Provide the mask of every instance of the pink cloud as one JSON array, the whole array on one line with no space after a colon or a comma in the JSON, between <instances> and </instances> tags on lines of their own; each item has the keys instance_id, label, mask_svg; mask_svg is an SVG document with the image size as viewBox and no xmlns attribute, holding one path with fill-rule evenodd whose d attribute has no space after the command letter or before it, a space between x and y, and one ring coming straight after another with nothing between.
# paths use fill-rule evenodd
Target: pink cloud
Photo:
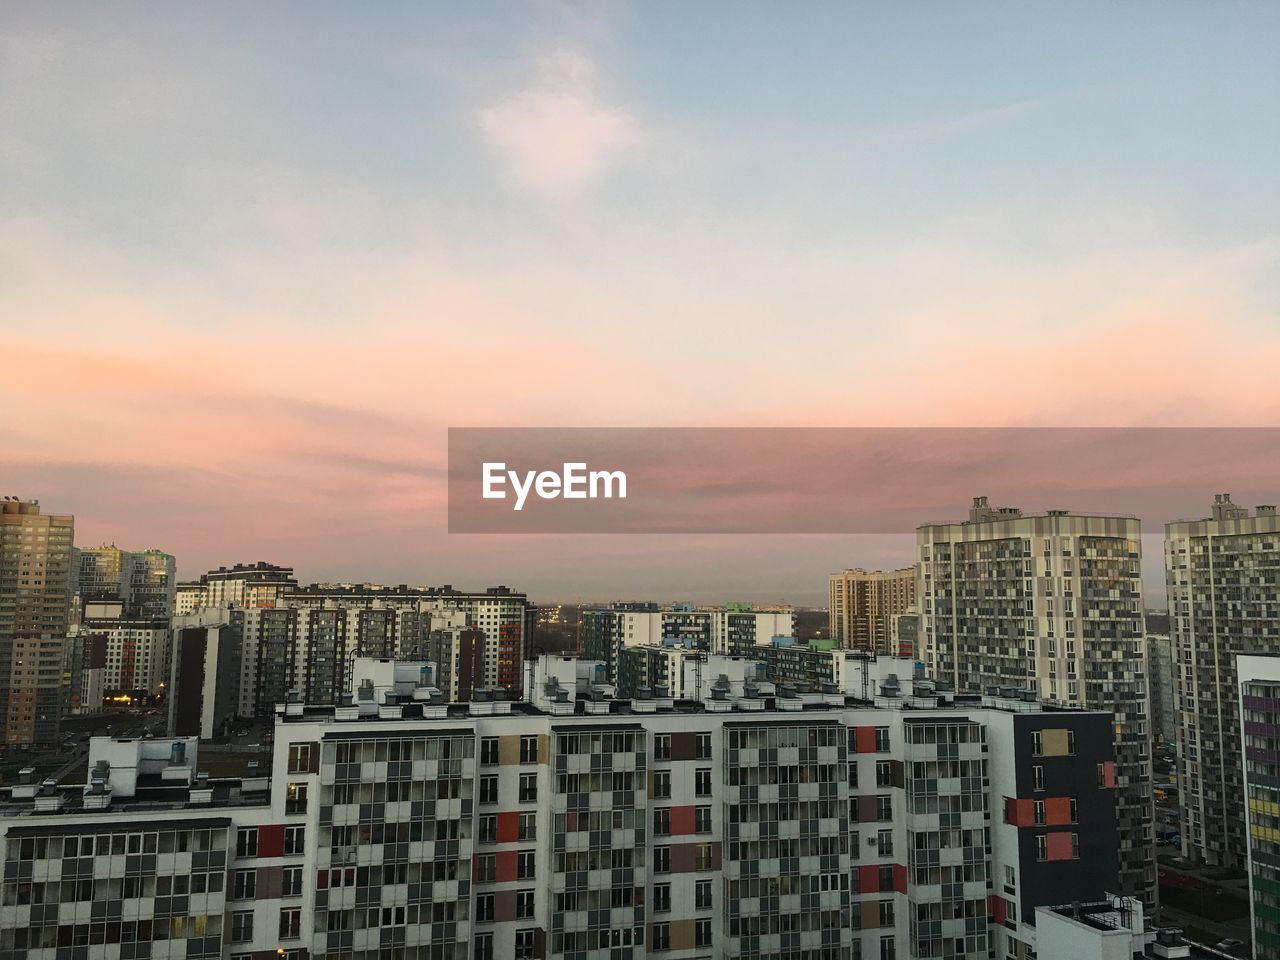
<instances>
[{"instance_id":1,"label":"pink cloud","mask_svg":"<svg viewBox=\"0 0 1280 960\"><path fill-rule=\"evenodd\" d=\"M623 107L606 102L598 92L594 64L583 54L561 50L541 63L536 80L528 87L480 111L476 120L488 143L504 166L505 176L514 187L542 196L557 197L576 194L617 165L642 138L639 121Z\"/></svg>"}]
</instances>

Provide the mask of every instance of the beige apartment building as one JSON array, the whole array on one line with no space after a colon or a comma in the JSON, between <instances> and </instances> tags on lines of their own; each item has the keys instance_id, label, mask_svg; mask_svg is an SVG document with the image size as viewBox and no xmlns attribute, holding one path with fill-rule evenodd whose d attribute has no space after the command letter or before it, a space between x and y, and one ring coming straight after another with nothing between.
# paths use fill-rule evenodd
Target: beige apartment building
<instances>
[{"instance_id":1,"label":"beige apartment building","mask_svg":"<svg viewBox=\"0 0 1280 960\"><path fill-rule=\"evenodd\" d=\"M916 601L916 571L914 566L890 571L867 571L860 568L846 569L829 577L829 619L831 635L842 647L870 650L879 653L897 655L891 647L893 619L914 609Z\"/></svg>"},{"instance_id":2,"label":"beige apartment building","mask_svg":"<svg viewBox=\"0 0 1280 960\"><path fill-rule=\"evenodd\" d=\"M68 631L72 580L71 559L74 519L71 515L42 515L38 501L7 497L0 500L0 741L8 745L50 744L57 741L61 708L64 643Z\"/></svg>"}]
</instances>

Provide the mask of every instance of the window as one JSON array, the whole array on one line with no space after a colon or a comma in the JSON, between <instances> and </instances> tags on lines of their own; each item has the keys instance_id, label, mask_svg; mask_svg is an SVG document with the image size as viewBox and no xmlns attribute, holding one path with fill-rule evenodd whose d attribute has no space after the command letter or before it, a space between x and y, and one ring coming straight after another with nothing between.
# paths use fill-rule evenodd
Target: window
<instances>
[{"instance_id":1,"label":"window","mask_svg":"<svg viewBox=\"0 0 1280 960\"><path fill-rule=\"evenodd\" d=\"M520 764L529 764L536 763L538 758L538 738L535 734L534 736L520 736Z\"/></svg>"},{"instance_id":2,"label":"window","mask_svg":"<svg viewBox=\"0 0 1280 960\"><path fill-rule=\"evenodd\" d=\"M256 827L239 829L237 835L236 856L240 858L257 856L258 842L258 831Z\"/></svg>"},{"instance_id":3,"label":"window","mask_svg":"<svg viewBox=\"0 0 1280 960\"><path fill-rule=\"evenodd\" d=\"M891 829L885 829L877 831L877 852L878 856L884 857L893 855L893 833Z\"/></svg>"},{"instance_id":4,"label":"window","mask_svg":"<svg viewBox=\"0 0 1280 960\"><path fill-rule=\"evenodd\" d=\"M517 839L520 841L532 841L536 839L536 813L528 812L519 814L518 823L518 835Z\"/></svg>"},{"instance_id":5,"label":"window","mask_svg":"<svg viewBox=\"0 0 1280 960\"><path fill-rule=\"evenodd\" d=\"M496 842L496 831L497 819L496 815L481 815L478 819L478 841L481 843L492 843Z\"/></svg>"},{"instance_id":6,"label":"window","mask_svg":"<svg viewBox=\"0 0 1280 960\"><path fill-rule=\"evenodd\" d=\"M313 772L312 761L312 753L313 743L294 743L289 746L288 765L287 773L292 774L301 774Z\"/></svg>"},{"instance_id":7,"label":"window","mask_svg":"<svg viewBox=\"0 0 1280 960\"><path fill-rule=\"evenodd\" d=\"M1004 886L1005 892L1012 893L1016 892L1016 869L1011 865L1006 864L1004 867Z\"/></svg>"},{"instance_id":8,"label":"window","mask_svg":"<svg viewBox=\"0 0 1280 960\"><path fill-rule=\"evenodd\" d=\"M301 909L294 907L281 909L279 920L279 939L296 939L300 937Z\"/></svg>"},{"instance_id":9,"label":"window","mask_svg":"<svg viewBox=\"0 0 1280 960\"><path fill-rule=\"evenodd\" d=\"M656 846L653 848L654 864L654 873L669 873L671 869L670 846Z\"/></svg>"},{"instance_id":10,"label":"window","mask_svg":"<svg viewBox=\"0 0 1280 960\"><path fill-rule=\"evenodd\" d=\"M256 870L236 870L233 877L232 899L241 900L255 899L256 893Z\"/></svg>"},{"instance_id":11,"label":"window","mask_svg":"<svg viewBox=\"0 0 1280 960\"><path fill-rule=\"evenodd\" d=\"M1043 825L1046 823L1045 814L1045 802L1041 800L1034 800L1034 823L1037 825Z\"/></svg>"},{"instance_id":12,"label":"window","mask_svg":"<svg viewBox=\"0 0 1280 960\"><path fill-rule=\"evenodd\" d=\"M1080 859L1080 852L1079 835L1076 833L1072 833L1071 836L1072 858L1075 859Z\"/></svg>"},{"instance_id":13,"label":"window","mask_svg":"<svg viewBox=\"0 0 1280 960\"><path fill-rule=\"evenodd\" d=\"M858 765L855 758L850 757L848 765L848 786L854 788L858 788Z\"/></svg>"},{"instance_id":14,"label":"window","mask_svg":"<svg viewBox=\"0 0 1280 960\"><path fill-rule=\"evenodd\" d=\"M889 822L893 820L892 805L892 797L888 795L881 795L876 797L876 810L877 820L881 822Z\"/></svg>"},{"instance_id":15,"label":"window","mask_svg":"<svg viewBox=\"0 0 1280 960\"><path fill-rule=\"evenodd\" d=\"M1044 769L1042 765L1034 765L1032 768L1032 773L1033 789L1037 791L1042 791L1045 789L1044 782Z\"/></svg>"},{"instance_id":16,"label":"window","mask_svg":"<svg viewBox=\"0 0 1280 960\"><path fill-rule=\"evenodd\" d=\"M301 855L305 853L305 826L286 826L284 833L284 852L285 856Z\"/></svg>"},{"instance_id":17,"label":"window","mask_svg":"<svg viewBox=\"0 0 1280 960\"><path fill-rule=\"evenodd\" d=\"M712 829L712 818L711 807L707 805L695 807L695 833L710 833Z\"/></svg>"},{"instance_id":18,"label":"window","mask_svg":"<svg viewBox=\"0 0 1280 960\"><path fill-rule=\"evenodd\" d=\"M481 739L480 760L480 765L496 765L499 761L499 742L497 737L484 737Z\"/></svg>"},{"instance_id":19,"label":"window","mask_svg":"<svg viewBox=\"0 0 1280 960\"><path fill-rule=\"evenodd\" d=\"M699 797L707 797L711 795L711 770L708 768L701 768L695 771L695 794Z\"/></svg>"},{"instance_id":20,"label":"window","mask_svg":"<svg viewBox=\"0 0 1280 960\"><path fill-rule=\"evenodd\" d=\"M653 774L653 797L657 799L669 799L671 796L671 776L670 771L655 771Z\"/></svg>"},{"instance_id":21,"label":"window","mask_svg":"<svg viewBox=\"0 0 1280 960\"><path fill-rule=\"evenodd\" d=\"M243 943L253 940L253 910L232 912L231 937L231 943Z\"/></svg>"},{"instance_id":22,"label":"window","mask_svg":"<svg viewBox=\"0 0 1280 960\"><path fill-rule=\"evenodd\" d=\"M476 882L494 882L496 875L496 856L493 854L484 854L476 856Z\"/></svg>"},{"instance_id":23,"label":"window","mask_svg":"<svg viewBox=\"0 0 1280 960\"><path fill-rule=\"evenodd\" d=\"M887 787L892 786L892 766L890 761L876 761L876 783L877 787Z\"/></svg>"},{"instance_id":24,"label":"window","mask_svg":"<svg viewBox=\"0 0 1280 960\"><path fill-rule=\"evenodd\" d=\"M710 870L714 868L712 848L712 844L708 843L698 843L695 848L695 870L702 871Z\"/></svg>"},{"instance_id":25,"label":"window","mask_svg":"<svg viewBox=\"0 0 1280 960\"><path fill-rule=\"evenodd\" d=\"M879 901L879 927L890 927L894 925L894 902L891 898Z\"/></svg>"},{"instance_id":26,"label":"window","mask_svg":"<svg viewBox=\"0 0 1280 960\"><path fill-rule=\"evenodd\" d=\"M1036 730L1031 732L1032 746L1032 754L1035 756L1042 756L1042 734L1040 730Z\"/></svg>"},{"instance_id":27,"label":"window","mask_svg":"<svg viewBox=\"0 0 1280 960\"><path fill-rule=\"evenodd\" d=\"M1078 813L1077 798L1071 798L1069 802L1070 812L1070 822L1074 824L1079 822L1078 819Z\"/></svg>"},{"instance_id":28,"label":"window","mask_svg":"<svg viewBox=\"0 0 1280 960\"><path fill-rule=\"evenodd\" d=\"M286 897L301 896L303 891L303 867L285 867L282 872L282 879L281 896Z\"/></svg>"},{"instance_id":29,"label":"window","mask_svg":"<svg viewBox=\"0 0 1280 960\"><path fill-rule=\"evenodd\" d=\"M537 798L537 774L521 774L519 784L519 802L524 803L536 802Z\"/></svg>"},{"instance_id":30,"label":"window","mask_svg":"<svg viewBox=\"0 0 1280 960\"><path fill-rule=\"evenodd\" d=\"M875 727L875 752L889 752L890 748L890 741L889 728L887 727Z\"/></svg>"},{"instance_id":31,"label":"window","mask_svg":"<svg viewBox=\"0 0 1280 960\"><path fill-rule=\"evenodd\" d=\"M492 922L494 919L495 901L495 894L481 894L476 897L476 922Z\"/></svg>"},{"instance_id":32,"label":"window","mask_svg":"<svg viewBox=\"0 0 1280 960\"><path fill-rule=\"evenodd\" d=\"M307 809L307 784L303 782L292 782L287 785L285 811L287 815L305 814Z\"/></svg>"},{"instance_id":33,"label":"window","mask_svg":"<svg viewBox=\"0 0 1280 960\"><path fill-rule=\"evenodd\" d=\"M1043 861L1047 859L1047 839L1045 835L1038 835L1036 838L1036 860Z\"/></svg>"},{"instance_id":34,"label":"window","mask_svg":"<svg viewBox=\"0 0 1280 960\"><path fill-rule=\"evenodd\" d=\"M655 734L654 739L654 760L669 760L671 757L671 734Z\"/></svg>"},{"instance_id":35,"label":"window","mask_svg":"<svg viewBox=\"0 0 1280 960\"><path fill-rule=\"evenodd\" d=\"M695 946L700 947L706 947L711 945L712 941L712 921L709 919L699 919L695 921Z\"/></svg>"},{"instance_id":36,"label":"window","mask_svg":"<svg viewBox=\"0 0 1280 960\"><path fill-rule=\"evenodd\" d=\"M517 879L523 880L534 879L536 868L536 852L532 851L520 851L517 855Z\"/></svg>"},{"instance_id":37,"label":"window","mask_svg":"<svg viewBox=\"0 0 1280 960\"><path fill-rule=\"evenodd\" d=\"M671 884L667 883L662 883L653 885L653 906L654 912L659 913L669 912L671 909Z\"/></svg>"},{"instance_id":38,"label":"window","mask_svg":"<svg viewBox=\"0 0 1280 960\"><path fill-rule=\"evenodd\" d=\"M528 919L534 917L535 907L535 891L530 889L517 891L516 896L516 915L517 919Z\"/></svg>"},{"instance_id":39,"label":"window","mask_svg":"<svg viewBox=\"0 0 1280 960\"><path fill-rule=\"evenodd\" d=\"M880 940L880 960L896 960L896 951L895 938L892 936L882 936Z\"/></svg>"},{"instance_id":40,"label":"window","mask_svg":"<svg viewBox=\"0 0 1280 960\"><path fill-rule=\"evenodd\" d=\"M652 930L652 942L651 947L655 950L669 950L671 946L671 928L669 922L654 923Z\"/></svg>"},{"instance_id":41,"label":"window","mask_svg":"<svg viewBox=\"0 0 1280 960\"><path fill-rule=\"evenodd\" d=\"M1074 756L1076 752L1075 747L1075 731L1071 729L1068 729L1067 734L1067 750L1068 754Z\"/></svg>"},{"instance_id":42,"label":"window","mask_svg":"<svg viewBox=\"0 0 1280 960\"><path fill-rule=\"evenodd\" d=\"M696 736L696 742L695 759L702 760L706 760L711 759L712 752L711 733L698 733Z\"/></svg>"},{"instance_id":43,"label":"window","mask_svg":"<svg viewBox=\"0 0 1280 960\"><path fill-rule=\"evenodd\" d=\"M670 814L671 812L669 808L654 808L654 824L653 828L655 836L669 836L671 831L670 824Z\"/></svg>"},{"instance_id":44,"label":"window","mask_svg":"<svg viewBox=\"0 0 1280 960\"><path fill-rule=\"evenodd\" d=\"M712 909L712 881L708 880L700 880L696 882L695 893L695 910L704 911Z\"/></svg>"},{"instance_id":45,"label":"window","mask_svg":"<svg viewBox=\"0 0 1280 960\"><path fill-rule=\"evenodd\" d=\"M494 960L494 934L490 933L481 933L473 936L473 950L472 952L473 960Z\"/></svg>"},{"instance_id":46,"label":"window","mask_svg":"<svg viewBox=\"0 0 1280 960\"><path fill-rule=\"evenodd\" d=\"M515 951L514 955L517 960L526 960L535 956L536 948L536 929L518 929L515 936Z\"/></svg>"}]
</instances>

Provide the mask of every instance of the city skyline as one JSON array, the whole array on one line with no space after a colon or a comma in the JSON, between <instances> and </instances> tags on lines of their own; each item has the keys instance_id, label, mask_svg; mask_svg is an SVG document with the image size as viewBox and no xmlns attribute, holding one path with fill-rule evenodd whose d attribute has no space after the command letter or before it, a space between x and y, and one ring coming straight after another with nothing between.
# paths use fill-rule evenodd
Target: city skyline
<instances>
[{"instance_id":1,"label":"city skyline","mask_svg":"<svg viewBox=\"0 0 1280 960\"><path fill-rule=\"evenodd\" d=\"M81 541L163 545L189 571L255 558L306 565L308 577L518 582L534 592L724 597L795 595L846 565L898 567L910 548L841 538L459 538L445 535L445 428L463 425L1259 425L1280 414L1271 376L1280 352L1274 317L1280 132L1267 120L1280 80L1268 43L1280 14L1273 6L1073 5L1070 13L994 5L815 8L806 19L620 4L352 11L283 6L247 12L90 6L6 10L0 64L0 301L6 362L0 401L19 414L0 427L6 489L77 515Z\"/></svg>"}]
</instances>

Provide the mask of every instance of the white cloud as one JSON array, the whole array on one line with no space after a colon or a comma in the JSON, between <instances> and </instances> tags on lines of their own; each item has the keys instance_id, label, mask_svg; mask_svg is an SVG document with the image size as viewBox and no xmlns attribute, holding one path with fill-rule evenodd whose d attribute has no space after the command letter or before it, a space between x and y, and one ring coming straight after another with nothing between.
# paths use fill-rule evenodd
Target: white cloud
<instances>
[{"instance_id":1,"label":"white cloud","mask_svg":"<svg viewBox=\"0 0 1280 960\"><path fill-rule=\"evenodd\" d=\"M626 108L606 102L600 95L593 61L579 53L562 50L542 63L532 85L479 112L477 120L486 139L503 164L507 179L513 187L547 197L566 197L583 191L624 160L629 149L642 142L640 124Z\"/></svg>"}]
</instances>

